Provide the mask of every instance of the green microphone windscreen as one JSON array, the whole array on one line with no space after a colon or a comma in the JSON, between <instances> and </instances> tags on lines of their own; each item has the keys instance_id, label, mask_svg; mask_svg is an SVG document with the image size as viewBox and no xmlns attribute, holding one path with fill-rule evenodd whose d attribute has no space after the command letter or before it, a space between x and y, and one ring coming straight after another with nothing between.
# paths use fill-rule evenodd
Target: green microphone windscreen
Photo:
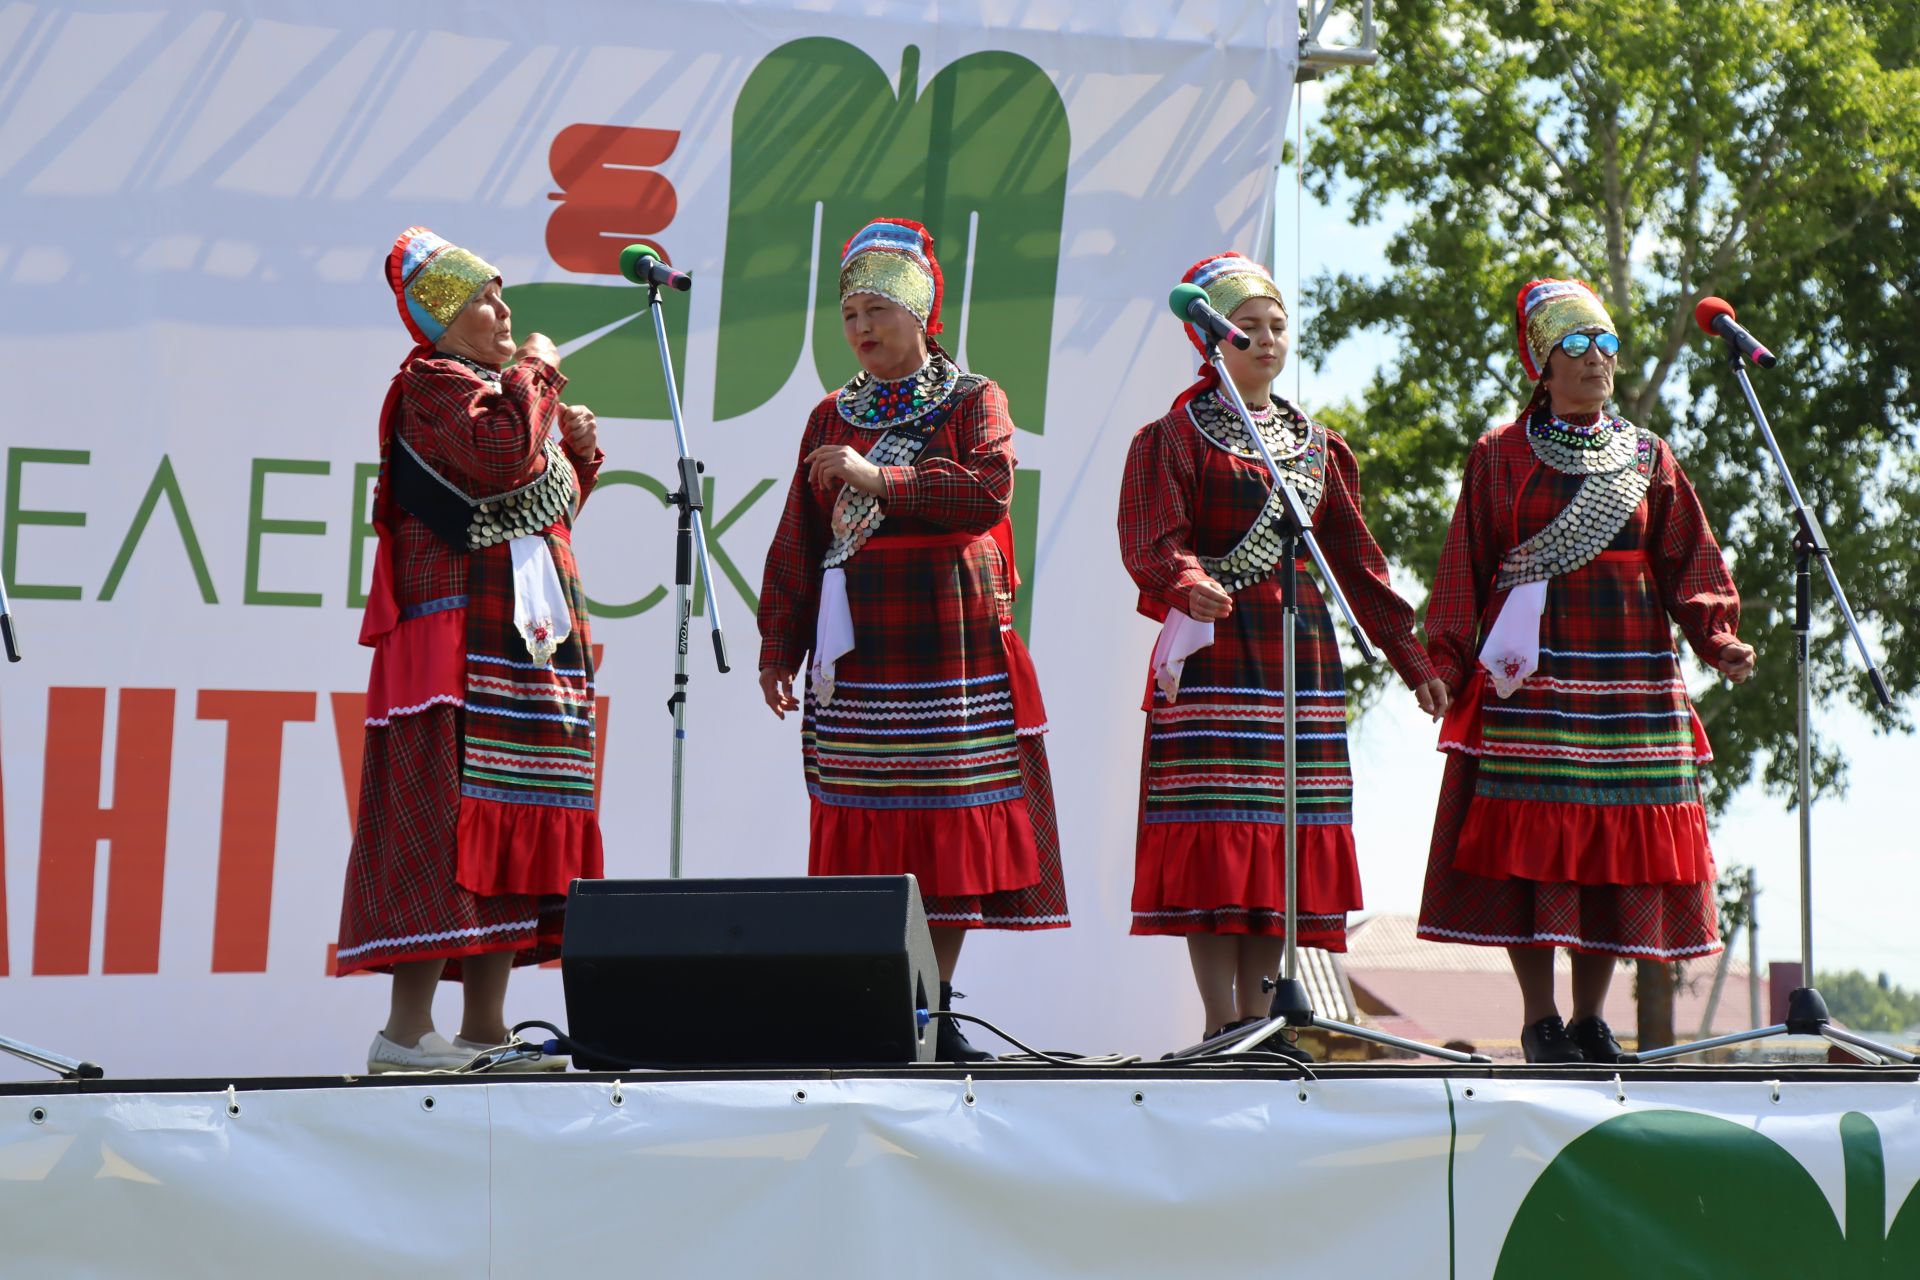
<instances>
[{"instance_id":1,"label":"green microphone windscreen","mask_svg":"<svg viewBox=\"0 0 1920 1280\"><path fill-rule=\"evenodd\" d=\"M1168 299L1170 309L1182 320L1190 323L1189 308L1192 302L1196 300L1204 302L1210 301L1203 287L1190 283L1183 283L1174 288Z\"/></svg>"},{"instance_id":2,"label":"green microphone windscreen","mask_svg":"<svg viewBox=\"0 0 1920 1280\"><path fill-rule=\"evenodd\" d=\"M623 276L636 283L647 283L647 277L642 271L643 261L649 259L660 261L660 255L652 246L644 244L631 244L622 250L619 257L619 267Z\"/></svg>"}]
</instances>

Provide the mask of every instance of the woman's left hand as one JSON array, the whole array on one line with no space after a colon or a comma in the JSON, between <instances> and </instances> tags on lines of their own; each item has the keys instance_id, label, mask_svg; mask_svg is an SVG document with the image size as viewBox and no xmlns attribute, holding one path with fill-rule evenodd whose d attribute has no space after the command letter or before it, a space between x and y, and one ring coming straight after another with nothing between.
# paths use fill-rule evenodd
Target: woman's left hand
<instances>
[{"instance_id":1,"label":"woman's left hand","mask_svg":"<svg viewBox=\"0 0 1920 1280\"><path fill-rule=\"evenodd\" d=\"M562 431L570 450L583 459L592 459L597 453L597 421L592 411L584 406L562 405Z\"/></svg>"},{"instance_id":2,"label":"woman's left hand","mask_svg":"<svg viewBox=\"0 0 1920 1280\"><path fill-rule=\"evenodd\" d=\"M880 469L857 450L848 445L828 445L811 450L802 461L809 467L808 483L820 489L829 489L837 483L843 483L862 493L881 496L885 488Z\"/></svg>"},{"instance_id":3,"label":"woman's left hand","mask_svg":"<svg viewBox=\"0 0 1920 1280\"><path fill-rule=\"evenodd\" d=\"M1751 646L1737 641L1731 641L1723 647L1715 664L1718 670L1733 683L1741 683L1749 679L1754 673L1757 659L1756 652Z\"/></svg>"}]
</instances>

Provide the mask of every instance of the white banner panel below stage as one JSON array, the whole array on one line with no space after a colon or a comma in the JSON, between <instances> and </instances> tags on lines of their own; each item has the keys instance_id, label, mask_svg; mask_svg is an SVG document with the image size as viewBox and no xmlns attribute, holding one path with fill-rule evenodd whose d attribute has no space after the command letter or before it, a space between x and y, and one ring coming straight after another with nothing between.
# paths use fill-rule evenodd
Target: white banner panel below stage
<instances>
[{"instance_id":1,"label":"white banner panel below stage","mask_svg":"<svg viewBox=\"0 0 1920 1280\"><path fill-rule=\"evenodd\" d=\"M0 1097L0 1267L7 1275L129 1277L517 1276L539 1273L749 1277L1152 1277L1245 1274L1524 1278L1910 1276L1920 1272L1920 1133L1909 1074L1882 1082L1575 1080L1504 1081L1408 1072L1392 1079L1152 1078L1133 1073L1009 1079L991 1071L971 1077L455 1083L148 1094L10 1093Z\"/></svg>"},{"instance_id":2,"label":"white banner panel below stage","mask_svg":"<svg viewBox=\"0 0 1920 1280\"><path fill-rule=\"evenodd\" d=\"M564 350L569 399L596 408L609 461L575 534L602 660L602 787L609 876L665 876L672 655L672 437L644 294L612 274L620 245L646 237L698 282L666 305L694 450L705 460L718 592L736 670L717 676L703 635L692 637L686 874L791 875L805 869L806 811L796 721L775 722L756 689L755 592L806 412L854 369L831 304L839 244L869 215L914 215L935 226L949 284L947 337L963 361L1003 382L1018 426L1021 614L1045 689L1073 929L973 940L961 974L966 1006L1045 1044L1157 1052L1193 1040L1200 1020L1180 942L1127 938L1142 685L1153 632L1119 563L1113 523L1126 443L1190 379L1194 359L1162 299L1192 260L1265 241L1297 42L1295 6L1257 1L767 0L362 6L302 0L64 2L0 5L0 322L11 360L0 549L27 660L0 673L0 1034L100 1061L117 1077L353 1070L385 1011L385 982L329 978L357 780L368 653L354 643L370 556L367 517L381 398L407 345L381 266L396 233L423 222L503 269L518 328L548 331ZM556 973L517 978L508 1017L564 1020ZM799 127L834 120L830 143ZM0 1079L32 1070L0 1058Z\"/></svg>"}]
</instances>

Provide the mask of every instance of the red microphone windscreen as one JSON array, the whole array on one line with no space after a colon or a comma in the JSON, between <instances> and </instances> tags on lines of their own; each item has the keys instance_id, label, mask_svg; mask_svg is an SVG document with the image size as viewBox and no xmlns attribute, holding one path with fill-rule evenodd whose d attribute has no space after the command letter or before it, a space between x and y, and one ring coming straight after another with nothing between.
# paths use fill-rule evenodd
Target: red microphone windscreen
<instances>
[{"instance_id":1,"label":"red microphone windscreen","mask_svg":"<svg viewBox=\"0 0 1920 1280\"><path fill-rule=\"evenodd\" d=\"M1718 316L1724 315L1731 319L1736 317L1734 308L1723 299L1716 296L1710 296L1701 300L1697 305L1694 313L1697 325L1706 333L1714 334L1713 321Z\"/></svg>"}]
</instances>

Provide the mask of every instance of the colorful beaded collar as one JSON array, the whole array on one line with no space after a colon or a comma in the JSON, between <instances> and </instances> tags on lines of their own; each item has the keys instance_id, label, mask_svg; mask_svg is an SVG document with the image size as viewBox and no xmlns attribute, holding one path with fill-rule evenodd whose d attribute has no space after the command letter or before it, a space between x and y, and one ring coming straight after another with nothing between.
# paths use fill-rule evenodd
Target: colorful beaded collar
<instances>
[{"instance_id":1,"label":"colorful beaded collar","mask_svg":"<svg viewBox=\"0 0 1920 1280\"><path fill-rule=\"evenodd\" d=\"M842 419L850 425L865 430L883 430L912 422L943 406L958 385L960 371L954 363L939 353L932 353L919 370L905 378L894 380L879 379L864 371L847 383L836 396L836 407Z\"/></svg>"}]
</instances>

